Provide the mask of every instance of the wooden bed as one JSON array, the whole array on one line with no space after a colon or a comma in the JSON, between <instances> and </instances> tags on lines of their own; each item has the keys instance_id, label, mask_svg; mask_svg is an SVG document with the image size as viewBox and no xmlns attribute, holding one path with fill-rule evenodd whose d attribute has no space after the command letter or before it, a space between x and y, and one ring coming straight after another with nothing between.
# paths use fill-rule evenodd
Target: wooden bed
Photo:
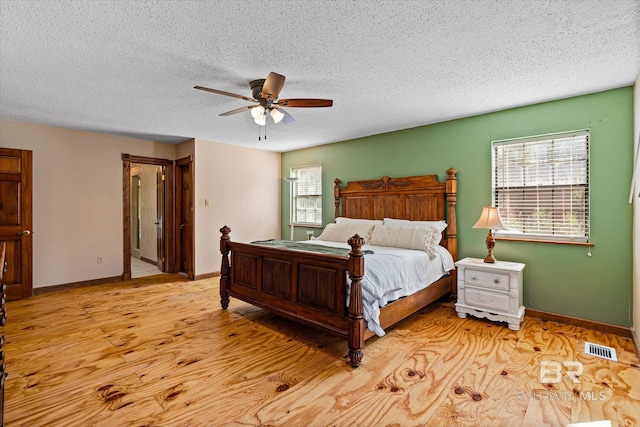
<instances>
[{"instance_id":1,"label":"wooden bed","mask_svg":"<svg viewBox=\"0 0 640 427\"><path fill-rule=\"evenodd\" d=\"M228 309L230 296L272 311L284 317L342 336L348 341L350 366L356 367L361 364L365 339L375 335L367 329L363 314L361 282L364 272L363 238L355 234L348 242L351 248L348 256L321 254L230 241L230 229L226 225L219 230L222 234L220 244L222 256L220 291L222 309ZM338 178L334 182L335 216L366 219L395 218L413 220L446 220L448 224L441 242L457 261L456 215L455 211L457 187L456 169L449 168L445 183L438 182L436 175L429 175L395 178L383 177L379 180L351 181L342 189ZM425 289L391 303L380 309L380 325L384 330L434 301L450 293L455 294L456 279L454 269L450 275L442 278ZM351 293L347 308L346 304L347 274L351 280Z\"/></svg>"}]
</instances>

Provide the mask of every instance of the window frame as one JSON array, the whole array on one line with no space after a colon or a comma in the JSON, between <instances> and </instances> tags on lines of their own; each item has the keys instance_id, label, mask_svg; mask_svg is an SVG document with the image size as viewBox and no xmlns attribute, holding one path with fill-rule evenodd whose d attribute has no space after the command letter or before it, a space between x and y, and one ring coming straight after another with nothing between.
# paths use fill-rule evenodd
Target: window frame
<instances>
[{"instance_id":1,"label":"window frame","mask_svg":"<svg viewBox=\"0 0 640 427\"><path fill-rule=\"evenodd\" d=\"M322 164L312 164L314 165L299 166L290 168L290 176L298 178L301 178L300 173L301 171L318 170L319 180L313 183L320 188L319 194L307 195L301 195L299 194L301 179L293 183L292 195L290 201L293 205L293 218L291 222L293 226L304 227L322 227L323 222L322 217L323 210L322 207L323 192L322 185ZM318 221L313 222L303 221L299 221L299 213L298 202L300 197L307 197L315 199L316 207L312 208Z\"/></svg>"},{"instance_id":2,"label":"window frame","mask_svg":"<svg viewBox=\"0 0 640 427\"><path fill-rule=\"evenodd\" d=\"M584 202L584 222L582 228L585 233L571 235L563 234L526 232L513 230L495 230L494 237L499 240L507 240L584 245L592 246L591 239L591 226L590 222L591 216L590 198L591 190L591 164L590 160L591 146L590 129L582 129L573 131L553 133L512 139L494 140L491 145L491 165L492 169L491 188L492 205L496 207L501 211L505 210L505 205L501 204L497 195L502 187L503 190L509 186L498 186L498 170L500 166L496 164L498 155L496 147L519 144L525 147L528 143L532 146L536 144L574 137L584 137L586 154L584 164L586 179L581 183L565 183L536 185L531 187L536 193L536 205L540 200L539 187L545 187L551 189L581 188L585 195ZM552 181L560 176L555 168L551 173L544 176ZM559 157L555 157L558 153L554 151L553 164L548 166L558 166ZM507 226L510 221L509 215L503 215L503 221ZM539 157L536 157L536 165L541 164ZM526 185L521 185L524 195ZM558 220L552 222L558 225ZM522 169L526 169L523 164Z\"/></svg>"}]
</instances>

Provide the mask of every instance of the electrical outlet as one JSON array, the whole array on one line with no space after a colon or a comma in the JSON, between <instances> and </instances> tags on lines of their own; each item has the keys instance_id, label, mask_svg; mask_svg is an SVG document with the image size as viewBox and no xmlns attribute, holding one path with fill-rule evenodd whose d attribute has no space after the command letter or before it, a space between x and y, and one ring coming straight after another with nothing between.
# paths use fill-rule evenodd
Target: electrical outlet
<instances>
[{"instance_id":1,"label":"electrical outlet","mask_svg":"<svg viewBox=\"0 0 640 427\"><path fill-rule=\"evenodd\" d=\"M103 257L101 256L97 256L97 264L103 264Z\"/></svg>"}]
</instances>

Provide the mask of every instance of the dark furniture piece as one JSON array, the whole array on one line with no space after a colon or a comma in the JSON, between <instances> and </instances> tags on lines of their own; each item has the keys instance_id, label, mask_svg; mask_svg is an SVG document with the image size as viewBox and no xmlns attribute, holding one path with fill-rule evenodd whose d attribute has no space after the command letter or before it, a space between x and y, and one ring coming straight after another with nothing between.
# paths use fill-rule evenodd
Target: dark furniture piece
<instances>
[{"instance_id":1,"label":"dark furniture piece","mask_svg":"<svg viewBox=\"0 0 640 427\"><path fill-rule=\"evenodd\" d=\"M350 363L354 368L361 364L365 340L375 334L367 329L363 318L361 281L364 273L364 257L361 248L365 240L357 235L348 240L351 250L348 256L319 254L230 241L230 229L225 225L221 230L220 248L222 255L220 286L221 306L227 310L230 296L272 311L282 316L344 337L348 342ZM338 178L334 182L335 216L369 219L393 218L425 221L446 220L448 224L441 243L457 260L456 215L455 211L457 188L456 169L449 168L445 183L438 182L436 175L429 175L395 178L383 177L377 180L351 181L342 189ZM456 279L454 271L421 291L388 304L380 310L380 324L384 330L434 301L450 293L455 294ZM347 273L351 280L351 291L347 308L346 281Z\"/></svg>"},{"instance_id":2,"label":"dark furniture piece","mask_svg":"<svg viewBox=\"0 0 640 427\"><path fill-rule=\"evenodd\" d=\"M6 285L2 283L2 280L6 271L6 249L7 247L6 242L0 242L0 326L4 327L6 323L6 310L5 306L6 298ZM0 338L0 426L4 426L4 394L5 388L6 370L3 347L4 346L5 338L4 333Z\"/></svg>"}]
</instances>

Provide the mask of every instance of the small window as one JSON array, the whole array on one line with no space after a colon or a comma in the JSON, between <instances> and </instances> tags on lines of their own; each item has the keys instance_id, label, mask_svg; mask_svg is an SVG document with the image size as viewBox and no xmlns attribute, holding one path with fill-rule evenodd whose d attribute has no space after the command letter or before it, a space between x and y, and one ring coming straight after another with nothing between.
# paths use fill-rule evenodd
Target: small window
<instances>
[{"instance_id":1,"label":"small window","mask_svg":"<svg viewBox=\"0 0 640 427\"><path fill-rule=\"evenodd\" d=\"M307 225L322 226L322 169L321 165L291 168L291 175L300 179L293 185L294 209L294 224L299 225Z\"/></svg>"},{"instance_id":2,"label":"small window","mask_svg":"<svg viewBox=\"0 0 640 427\"><path fill-rule=\"evenodd\" d=\"M492 194L494 206L498 208L508 230L496 231L496 237L506 237L519 238L523 240L589 242L589 131L574 132L511 140L496 141L492 142L493 158L493 175Z\"/></svg>"}]
</instances>

